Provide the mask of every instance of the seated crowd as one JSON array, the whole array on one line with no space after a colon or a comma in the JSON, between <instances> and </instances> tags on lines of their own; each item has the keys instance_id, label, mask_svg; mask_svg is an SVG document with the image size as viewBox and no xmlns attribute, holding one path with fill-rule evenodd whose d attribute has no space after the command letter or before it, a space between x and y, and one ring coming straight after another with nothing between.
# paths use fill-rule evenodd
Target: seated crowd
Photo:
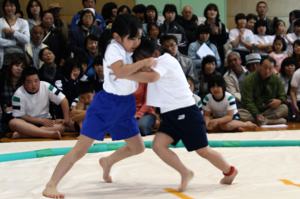
<instances>
[{"instance_id":1,"label":"seated crowd","mask_svg":"<svg viewBox=\"0 0 300 199\"><path fill-rule=\"evenodd\" d=\"M23 17L23 13L18 0L4 0L2 7L3 15L0 19L0 100L1 110L0 137L5 136L8 131L13 138L26 137L36 137L60 139L66 131L79 132L87 109L95 93L103 90L103 55L110 38L110 29L117 15L128 14L135 15L143 26L143 38L152 41L160 51L168 53L178 60L194 94L195 102L203 114L208 132L240 131L253 130L258 126L266 124L285 124L289 121L300 121L300 10L290 11L290 25L287 29L285 22L277 17L271 19L267 16L268 6L265 1L259 1L256 5L256 14L237 13L235 17L236 28L228 30L220 18L220 14L216 4L210 3L202 10L206 21L200 22L189 5L184 6L180 16L174 4L165 4L163 10L164 21L159 20L157 8L153 5L136 4L132 9L125 5L118 5L110 1L102 7L101 14L96 11L96 0L82 0L82 9L75 14L68 25L60 18L61 6L57 3L52 3L46 11L39 0L29 0L26 9L27 17ZM141 82L135 94L136 100L136 116L142 136L154 133L160 124L159 110L146 105L147 84Z\"/></svg>"}]
</instances>

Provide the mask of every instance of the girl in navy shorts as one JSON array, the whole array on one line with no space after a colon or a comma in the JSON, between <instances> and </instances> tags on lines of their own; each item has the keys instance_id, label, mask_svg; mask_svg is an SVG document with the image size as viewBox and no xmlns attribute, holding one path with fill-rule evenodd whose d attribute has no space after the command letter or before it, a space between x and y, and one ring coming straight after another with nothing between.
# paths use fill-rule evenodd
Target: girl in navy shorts
<instances>
[{"instance_id":1,"label":"girl in navy shorts","mask_svg":"<svg viewBox=\"0 0 300 199\"><path fill-rule=\"evenodd\" d=\"M186 167L176 154L169 147L170 144L175 144L181 140L188 151L195 151L197 154L206 159L222 172L224 176L219 183L224 184L231 184L238 173L236 169L225 161L222 155L208 146L205 124L201 113L195 104L193 94L190 89L187 80L179 63L174 57L166 53L157 58L155 67L151 73L138 73L131 78L140 81L149 82L147 89L147 105L161 108L161 125L155 136L153 143L153 150L163 161L180 173L181 177L181 182L177 191L184 191L194 174L191 170ZM153 56L155 51L155 45L149 41L143 41L139 48L135 52L134 56L137 60Z\"/></svg>"},{"instance_id":2,"label":"girl in navy shorts","mask_svg":"<svg viewBox=\"0 0 300 199\"><path fill-rule=\"evenodd\" d=\"M87 111L86 115L78 141L72 150L61 159L56 167L52 176L43 192L44 196L52 198L64 198L64 194L57 192L57 185L63 177L71 168L77 160L84 156L95 139L99 140L103 140L106 133L110 133L113 140L125 139L127 145L117 150L110 155L99 160L99 164L103 169L103 178L105 182L112 182L110 171L111 167L117 162L126 158L140 153L144 151L144 145L138 129L137 123L134 117L135 113L135 99L133 95L138 86L137 82L127 79L130 75L139 71L147 71L155 62L153 58L146 59L133 63L131 57L134 50L139 46L142 33L142 26L134 16L124 14L118 16L112 26L111 30L113 38L106 49L103 61L104 73L104 91L100 92L94 97L93 101Z\"/></svg>"}]
</instances>

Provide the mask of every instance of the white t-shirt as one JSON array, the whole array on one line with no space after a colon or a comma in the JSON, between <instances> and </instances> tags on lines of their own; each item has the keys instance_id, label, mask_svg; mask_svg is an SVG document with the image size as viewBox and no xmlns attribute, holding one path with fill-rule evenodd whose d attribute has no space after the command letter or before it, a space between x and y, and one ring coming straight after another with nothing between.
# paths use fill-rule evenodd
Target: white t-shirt
<instances>
[{"instance_id":1,"label":"white t-shirt","mask_svg":"<svg viewBox=\"0 0 300 199\"><path fill-rule=\"evenodd\" d=\"M297 98L297 101L300 101L300 69L297 69L294 73L291 80L291 86L297 88L297 92L296 94Z\"/></svg>"},{"instance_id":2,"label":"white t-shirt","mask_svg":"<svg viewBox=\"0 0 300 199\"><path fill-rule=\"evenodd\" d=\"M117 79L115 75L113 74L113 70L111 69L111 65L116 62L121 60L125 64L132 64L132 53L126 52L124 48L116 41L112 40L110 44L108 46L105 52L105 55L103 60L104 76L104 82L103 87L106 92L111 93L117 95L129 95L133 93L137 90L138 86L138 83L134 81L125 79Z\"/></svg>"},{"instance_id":3,"label":"white t-shirt","mask_svg":"<svg viewBox=\"0 0 300 199\"><path fill-rule=\"evenodd\" d=\"M160 107L162 113L190 106L195 105L195 101L193 97L193 94L190 89L187 80L181 67L179 63L176 58L167 53L166 53L158 58L157 59L157 63L153 70L160 74L160 79L157 81L152 83L148 83L147 92L147 105L156 107Z\"/></svg>"},{"instance_id":4,"label":"white t-shirt","mask_svg":"<svg viewBox=\"0 0 300 199\"><path fill-rule=\"evenodd\" d=\"M225 92L225 97L220 101L216 101L213 97L211 93L208 94L204 97L203 102L203 110L211 112L213 116L213 118L220 118L228 114L227 113L227 112L233 110L233 113L234 115L239 112L238 111L236 104L235 99L233 95L227 92Z\"/></svg>"},{"instance_id":5,"label":"white t-shirt","mask_svg":"<svg viewBox=\"0 0 300 199\"><path fill-rule=\"evenodd\" d=\"M40 88L38 92L34 94L31 94L27 92L23 86L19 87L14 94L12 98L13 112L13 116L16 117L21 117L27 115L28 115L32 117L43 118L51 118L51 116L49 112L49 100L56 104L57 105L59 105L65 97L66 96L55 87L47 82L41 81L40 82Z\"/></svg>"},{"instance_id":6,"label":"white t-shirt","mask_svg":"<svg viewBox=\"0 0 300 199\"><path fill-rule=\"evenodd\" d=\"M242 38L244 41L249 43L252 44L254 43L254 35L252 31L248 29L244 29L244 32ZM239 35L240 34L240 30L236 28L232 29L231 29L229 33L229 41L231 42L235 40ZM239 43L237 47L235 48L241 50L245 50L249 51L248 50L245 46L240 43Z\"/></svg>"}]
</instances>

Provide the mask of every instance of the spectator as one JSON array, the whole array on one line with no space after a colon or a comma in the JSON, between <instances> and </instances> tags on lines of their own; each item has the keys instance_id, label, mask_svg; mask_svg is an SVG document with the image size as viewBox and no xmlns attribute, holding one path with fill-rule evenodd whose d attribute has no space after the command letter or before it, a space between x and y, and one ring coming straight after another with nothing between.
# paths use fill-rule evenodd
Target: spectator
<instances>
[{"instance_id":1,"label":"spectator","mask_svg":"<svg viewBox=\"0 0 300 199\"><path fill-rule=\"evenodd\" d=\"M115 19L117 15L117 10L118 8L116 3L112 2L108 2L104 4L102 8L101 13L105 22L106 26L106 29L111 29L112 24Z\"/></svg>"},{"instance_id":2,"label":"spectator","mask_svg":"<svg viewBox=\"0 0 300 199\"><path fill-rule=\"evenodd\" d=\"M267 26L266 21L262 20L258 20L255 25L255 28L254 43L252 46L252 52L254 52L258 53L263 57L265 57L269 55L267 54L271 51L274 38L274 36L268 35L266 34Z\"/></svg>"},{"instance_id":3,"label":"spectator","mask_svg":"<svg viewBox=\"0 0 300 199\"><path fill-rule=\"evenodd\" d=\"M227 72L223 76L226 83L226 90L234 96L236 100L237 106L239 108L241 104L241 94L240 87L245 78L245 77L248 73L247 69L243 66L241 64L241 59L239 54L240 53L232 51L234 52L229 53L227 57L228 68Z\"/></svg>"},{"instance_id":4,"label":"spectator","mask_svg":"<svg viewBox=\"0 0 300 199\"><path fill-rule=\"evenodd\" d=\"M13 108L11 100L14 93L20 85L20 81L22 72L26 65L25 58L21 56L18 54L11 54L8 58L8 67L6 67L3 73L0 77L0 103L2 111L1 124L3 133L9 131L8 124L10 120L11 118L12 120L12 112ZM1 130L0 133L1 135Z\"/></svg>"},{"instance_id":5,"label":"spectator","mask_svg":"<svg viewBox=\"0 0 300 199\"><path fill-rule=\"evenodd\" d=\"M118 8L117 13L117 15L124 14L131 14L131 9L126 5L122 5Z\"/></svg>"},{"instance_id":6,"label":"spectator","mask_svg":"<svg viewBox=\"0 0 300 199\"><path fill-rule=\"evenodd\" d=\"M276 74L280 72L281 64L284 59L288 57L288 55L286 51L287 47L287 45L284 38L281 36L276 36L273 42L272 49L273 51L268 55L271 57L276 61L275 71L274 71Z\"/></svg>"},{"instance_id":7,"label":"spectator","mask_svg":"<svg viewBox=\"0 0 300 199\"><path fill-rule=\"evenodd\" d=\"M70 30L69 35L70 49L74 52L80 52L84 51L85 46L84 45L85 40L87 36L92 34L99 38L100 38L101 32L101 31L98 26L94 25L96 19L95 16L95 10L91 8L84 8L80 13L80 19L77 25L77 26Z\"/></svg>"},{"instance_id":8,"label":"spectator","mask_svg":"<svg viewBox=\"0 0 300 199\"><path fill-rule=\"evenodd\" d=\"M40 25L42 20L42 18L43 8L41 2L38 0L29 0L29 2L27 4L26 10L28 18L29 29L31 30L33 26Z\"/></svg>"},{"instance_id":9,"label":"spectator","mask_svg":"<svg viewBox=\"0 0 300 199\"><path fill-rule=\"evenodd\" d=\"M208 131L214 132L223 131L244 131L249 128L249 129L254 130L257 126L253 123L249 121L245 122L240 121L240 118L236 104L234 96L227 92L226 93L225 82L221 75L220 77L219 75L213 77L209 83L209 94L206 95L203 100L203 104L204 114L206 126Z\"/></svg>"},{"instance_id":10,"label":"spectator","mask_svg":"<svg viewBox=\"0 0 300 199\"><path fill-rule=\"evenodd\" d=\"M61 139L61 135L65 128L71 126L71 123L69 117L69 107L68 102L64 95L52 85L39 79L37 68L29 67L23 70L22 77L22 86L18 88L14 94L12 99L13 111L13 115L14 119L10 120L9 125L10 129L14 132L12 137L15 138L26 136L27 137L41 137L48 138ZM59 121L51 120L51 116L49 112L49 100L57 104L61 105L64 115L64 120Z\"/></svg>"},{"instance_id":11,"label":"spectator","mask_svg":"<svg viewBox=\"0 0 300 199\"><path fill-rule=\"evenodd\" d=\"M289 110L288 117L288 121L300 121L300 116L299 114L294 107L292 102L291 97L297 89L293 89L293 91L292 92L291 86L291 82L292 78L294 75L296 67L295 65L295 61L293 58L289 57L286 57L282 62L280 71L279 76L282 81L282 82L284 85L284 89L287 95L287 103ZM296 81L297 77L295 77L293 84L296 85L297 85ZM293 94L290 93L293 92ZM298 94L294 95L297 96L297 95Z\"/></svg>"},{"instance_id":12,"label":"spectator","mask_svg":"<svg viewBox=\"0 0 300 199\"><path fill-rule=\"evenodd\" d=\"M274 68L276 63L274 59L270 57L262 58L260 65L257 69L257 71L248 75L243 82L241 91L242 97L242 105L243 109L238 110L243 121L251 121L257 123L258 125L267 124L286 124L286 119L284 118L288 116L288 108L286 104L286 95L283 84L279 77L273 73Z\"/></svg>"},{"instance_id":13,"label":"spectator","mask_svg":"<svg viewBox=\"0 0 300 199\"><path fill-rule=\"evenodd\" d=\"M155 112L155 108L150 106L147 106L146 103L147 83L140 83L138 88L134 94L136 101L136 110L135 117L137 120L141 135L144 136L153 134L153 130L155 126L158 122L158 117L156 113Z\"/></svg>"},{"instance_id":14,"label":"spectator","mask_svg":"<svg viewBox=\"0 0 300 199\"><path fill-rule=\"evenodd\" d=\"M145 20L146 6L143 4L136 4L132 9L133 15L137 17L137 19L141 22L139 23L143 24Z\"/></svg>"},{"instance_id":15,"label":"spectator","mask_svg":"<svg viewBox=\"0 0 300 199\"><path fill-rule=\"evenodd\" d=\"M24 54L24 47L30 40L29 26L27 21L16 16L16 12L18 9L18 1L14 0L4 0L3 3L2 8L4 15L0 20L0 70L3 66L4 65L2 64L7 65L6 61L6 57L10 54L17 53L25 55Z\"/></svg>"},{"instance_id":16,"label":"spectator","mask_svg":"<svg viewBox=\"0 0 300 199\"><path fill-rule=\"evenodd\" d=\"M182 16L178 16L178 20L177 18L178 23L182 26L185 31L186 36L188 41L187 46L191 43L195 41L196 41L197 37L196 32L198 24L198 17L193 13L193 9L192 6L188 5L185 5L182 10L181 15L182 13Z\"/></svg>"},{"instance_id":17,"label":"spectator","mask_svg":"<svg viewBox=\"0 0 300 199\"><path fill-rule=\"evenodd\" d=\"M245 63L245 56L252 50L252 46L254 43L254 35L252 31L246 28L246 23L247 23L245 14L241 13L238 13L235 17L236 28L230 30L229 35L229 41L232 46L232 49L235 51L239 52L242 60L242 63Z\"/></svg>"},{"instance_id":18,"label":"spectator","mask_svg":"<svg viewBox=\"0 0 300 199\"><path fill-rule=\"evenodd\" d=\"M49 11L45 11L42 16L42 27L44 28L45 34L44 38L43 39L43 43L47 45L55 55L55 63L59 66L63 66L66 57L68 57L67 52L66 43L66 39L61 30L61 29L56 28L54 24L54 18L53 14Z\"/></svg>"},{"instance_id":19,"label":"spectator","mask_svg":"<svg viewBox=\"0 0 300 199\"><path fill-rule=\"evenodd\" d=\"M173 4L166 4L164 7L163 11L163 15L165 19L163 24L160 27L160 31L162 35L171 35L169 34L176 36L177 40L178 47L181 53L186 54L187 54L187 47L188 42L186 36L185 31L181 25L176 21L177 17L177 9L175 5Z\"/></svg>"},{"instance_id":20,"label":"spectator","mask_svg":"<svg viewBox=\"0 0 300 199\"><path fill-rule=\"evenodd\" d=\"M97 56L94 61L93 66L93 67L95 71L95 75L93 77L88 79L92 84L95 92L98 92L103 90L104 77L103 64L103 58L101 56Z\"/></svg>"},{"instance_id":21,"label":"spectator","mask_svg":"<svg viewBox=\"0 0 300 199\"><path fill-rule=\"evenodd\" d=\"M202 24L198 26L197 31L197 41L191 43L188 48L188 55L193 61L195 67L198 72L201 68L201 63L204 56L206 56L206 54L204 55L200 55L198 54L198 50L205 45L210 49L214 57L215 55L217 66L216 64L217 70L222 71L221 66L221 59L218 52L217 47L211 42L210 41L210 27L207 25Z\"/></svg>"},{"instance_id":22,"label":"spectator","mask_svg":"<svg viewBox=\"0 0 300 199\"><path fill-rule=\"evenodd\" d=\"M26 44L25 49L27 62L31 65L39 70L42 66L43 65L43 61L40 60L39 56L39 52L43 49L49 46L45 45L47 44L42 43L42 41L44 37L44 29L39 25L35 26L33 26L31 30L31 39L30 43Z\"/></svg>"},{"instance_id":23,"label":"spectator","mask_svg":"<svg viewBox=\"0 0 300 199\"><path fill-rule=\"evenodd\" d=\"M246 28L250 30L254 33L255 31L255 25L257 21L258 20L256 15L252 13L249 13L246 17L247 22L246 27Z\"/></svg>"},{"instance_id":24,"label":"spectator","mask_svg":"<svg viewBox=\"0 0 300 199\"><path fill-rule=\"evenodd\" d=\"M55 27L59 29L63 32L64 27L64 23L62 19L61 20L60 12L62 8L59 3L53 2L55 3L50 3L48 8L48 12L49 10L53 15L54 19L54 23Z\"/></svg>"},{"instance_id":25,"label":"spectator","mask_svg":"<svg viewBox=\"0 0 300 199\"><path fill-rule=\"evenodd\" d=\"M260 54L256 53L253 53L249 54L245 57L246 61L246 68L250 73L255 72L259 65L261 60L261 58Z\"/></svg>"},{"instance_id":26,"label":"spectator","mask_svg":"<svg viewBox=\"0 0 300 199\"><path fill-rule=\"evenodd\" d=\"M213 3L209 3L204 10L204 16L206 19L204 23L210 27L210 41L214 44L215 44L217 48L221 59L222 65L224 64L225 54L224 49L224 45L227 41L228 39L228 35L225 24L221 21L220 16L219 10L217 5Z\"/></svg>"},{"instance_id":27,"label":"spectator","mask_svg":"<svg viewBox=\"0 0 300 199\"><path fill-rule=\"evenodd\" d=\"M215 57L211 55L207 55L207 56L203 58L200 74L199 72L199 95L202 99L209 93L208 84L211 80L212 77L216 75L221 75L216 69L216 59Z\"/></svg>"},{"instance_id":28,"label":"spectator","mask_svg":"<svg viewBox=\"0 0 300 199\"><path fill-rule=\"evenodd\" d=\"M95 14L95 25L97 25L100 29L102 33L105 30L106 24L104 19L100 14L96 13ZM91 8L95 10L96 10L96 0L82 0L83 9L84 8ZM81 11L78 12L73 16L70 27L71 30L75 28L76 28L80 18L80 13Z\"/></svg>"},{"instance_id":29,"label":"spectator","mask_svg":"<svg viewBox=\"0 0 300 199\"><path fill-rule=\"evenodd\" d=\"M293 50L295 50L291 47L295 45L294 44L295 41L300 39L300 17L298 20L297 18L294 22L293 32L292 33L288 33L286 36L288 43L288 53L292 54Z\"/></svg>"},{"instance_id":30,"label":"spectator","mask_svg":"<svg viewBox=\"0 0 300 199\"><path fill-rule=\"evenodd\" d=\"M274 34L273 25L273 20L271 20L271 19L267 17L268 7L267 3L264 1L261 1L257 2L256 6L256 10L258 18L258 20L261 20L265 21L265 22L267 26L266 33L267 35L271 35Z\"/></svg>"}]
</instances>

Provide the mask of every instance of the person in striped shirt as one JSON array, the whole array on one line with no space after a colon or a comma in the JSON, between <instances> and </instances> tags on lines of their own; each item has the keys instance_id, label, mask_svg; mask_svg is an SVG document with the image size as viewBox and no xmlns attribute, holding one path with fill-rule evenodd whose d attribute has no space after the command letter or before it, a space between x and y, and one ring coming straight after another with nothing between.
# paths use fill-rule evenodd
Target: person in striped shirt
<instances>
[{"instance_id":1,"label":"person in striped shirt","mask_svg":"<svg viewBox=\"0 0 300 199\"><path fill-rule=\"evenodd\" d=\"M245 122L240 121L240 118L236 104L236 101L234 96L228 92L226 92L226 86L223 77L219 75L215 75L208 84L209 89L210 93L205 96L203 100L203 107L206 126L208 131L214 132L223 131L237 131L254 130L257 126L253 123L249 121Z\"/></svg>"}]
</instances>

